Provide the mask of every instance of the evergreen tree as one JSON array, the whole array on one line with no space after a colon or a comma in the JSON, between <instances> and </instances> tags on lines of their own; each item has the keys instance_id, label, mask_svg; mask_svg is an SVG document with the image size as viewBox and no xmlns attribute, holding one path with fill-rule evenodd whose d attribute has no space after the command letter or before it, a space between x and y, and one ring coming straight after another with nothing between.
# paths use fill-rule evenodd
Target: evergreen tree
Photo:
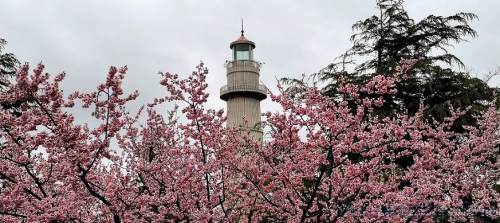
<instances>
[{"instance_id":1,"label":"evergreen tree","mask_svg":"<svg viewBox=\"0 0 500 223\"><path fill-rule=\"evenodd\" d=\"M16 58L14 54L10 53L3 53L3 49L4 51L6 44L7 46L7 41L4 39L0 38L0 73L4 75L14 75L16 72L20 64L18 60Z\"/></svg>"},{"instance_id":2,"label":"evergreen tree","mask_svg":"<svg viewBox=\"0 0 500 223\"><path fill-rule=\"evenodd\" d=\"M7 84L7 80L15 75L20 65L19 61L14 54L10 53L4 53L3 51L8 42L4 39L0 38L0 91L5 92L9 92ZM20 116L20 107L23 102L21 101L15 101L17 102L5 103L0 104L2 109L9 110L15 114Z\"/></svg>"},{"instance_id":3,"label":"evergreen tree","mask_svg":"<svg viewBox=\"0 0 500 223\"><path fill-rule=\"evenodd\" d=\"M13 53L4 53L3 51L8 42L4 39L0 38L0 92L10 93L10 91L7 84L9 79L13 78L16 74L17 71L20 66L20 62ZM0 105L1 109L9 110L13 114L19 116L21 115L21 108L20 108L23 103L28 100L19 100L14 102L2 103Z\"/></svg>"},{"instance_id":4,"label":"evergreen tree","mask_svg":"<svg viewBox=\"0 0 500 223\"><path fill-rule=\"evenodd\" d=\"M471 105L471 110L464 116L460 118L452 128L459 133L463 131L462 125L475 125L473 115L487 108L487 103L492 101L494 88L489 87L487 83L478 78L472 77L466 72L460 72L452 70L453 66L464 68L464 64L459 58L448 51L449 47L462 42L466 42L468 37L476 37L477 33L469 26L469 22L478 18L475 14L462 12L451 16L440 16L430 15L418 22L411 19L403 6L403 0L377 0L377 4L380 14L355 23L352 28L356 33L351 38L353 46L329 65L318 73L313 75L316 81L328 84L322 89L325 94L337 99L350 100L351 108L355 107L356 101L347 95L340 92L338 88L338 81L341 76L347 82L363 85L375 75L391 76L401 58L418 60L412 70L402 82L396 84L398 91L395 95L370 95L364 94L359 98L370 97L383 97L386 102L383 106L374 110L373 115L391 116L402 109L407 109L411 116L418 111L421 102L429 107L425 112L424 117L431 123L435 120L442 122L443 118L450 115L449 107L465 109ZM283 80L290 83L294 80Z\"/></svg>"}]
</instances>

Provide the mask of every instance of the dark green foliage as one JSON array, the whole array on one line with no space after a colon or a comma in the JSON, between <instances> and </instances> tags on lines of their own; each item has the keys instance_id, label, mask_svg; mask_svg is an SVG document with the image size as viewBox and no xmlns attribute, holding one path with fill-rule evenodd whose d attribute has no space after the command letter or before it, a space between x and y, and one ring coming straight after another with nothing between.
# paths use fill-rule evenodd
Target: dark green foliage
<instances>
[{"instance_id":1,"label":"dark green foliage","mask_svg":"<svg viewBox=\"0 0 500 223\"><path fill-rule=\"evenodd\" d=\"M20 64L13 53L3 53L3 49L4 50L7 43L6 39L0 39L0 74L1 72L0 79L0 91L8 91L7 87L6 80L13 77L15 75ZM18 101L13 103L7 104L2 104L1 107L2 109L11 110L14 115L21 116L19 109L23 103L22 101Z\"/></svg>"},{"instance_id":2,"label":"dark green foliage","mask_svg":"<svg viewBox=\"0 0 500 223\"><path fill-rule=\"evenodd\" d=\"M14 54L10 53L2 53L7 43L6 39L0 39L0 91L8 91L6 81L11 78L15 75L19 67L20 63L16 58ZM23 102L19 101L20 102L16 102L9 104L1 104L2 109L9 109L15 114L19 116L20 115L19 108Z\"/></svg>"},{"instance_id":3,"label":"dark green foliage","mask_svg":"<svg viewBox=\"0 0 500 223\"><path fill-rule=\"evenodd\" d=\"M488 86L486 82L480 79L472 77L467 73L451 70L452 66L465 67L462 61L447 50L455 44L466 41L468 37L476 37L477 33L469 26L469 22L478 18L474 13L458 13L448 17L430 15L418 22L410 18L403 6L403 0L377 0L377 7L380 13L365 20L356 22L352 28L356 32L351 38L353 46L328 66L312 76L318 82L328 84L322 89L324 93L335 99L343 99L349 101L352 108L357 106L354 99L338 91L338 80L341 76L345 78L346 82L363 85L375 75L392 75L401 58L418 60L413 68L401 82L396 84L398 91L395 95L382 95L386 103L371 114L381 116L392 116L398 112L407 111L411 116L419 110L421 102L427 106L424 116L431 124L434 120L442 123L444 118L450 115L450 107L464 110L470 106L471 110L452 127L454 131L463 132L462 125L472 125L476 123L473 115L483 111L493 99L495 89ZM300 84L300 80L282 79L285 84ZM359 98L370 97L380 98L380 95L373 95L361 94Z\"/></svg>"},{"instance_id":4,"label":"dark green foliage","mask_svg":"<svg viewBox=\"0 0 500 223\"><path fill-rule=\"evenodd\" d=\"M428 72L430 76L418 87L422 87L422 95L423 103L429 108L424 111L424 118L428 119L433 118L440 121L451 115L449 107L463 109L470 107L470 111L455 121L452 129L458 132L463 132L463 125L476 125L476 120L474 116L487 109L494 97L494 92L496 89L489 87L485 82L480 79L471 77L466 73L460 72L455 72L450 69L443 69L437 66L433 66ZM412 112L418 109L416 106L411 107L409 103L404 103L408 105L408 109ZM411 103L416 104L416 100Z\"/></svg>"},{"instance_id":5,"label":"dark green foliage","mask_svg":"<svg viewBox=\"0 0 500 223\"><path fill-rule=\"evenodd\" d=\"M16 58L14 54L10 53L3 53L3 51L8 42L4 39L0 39L0 72L4 75L10 75L10 76L14 75L19 67L20 63L19 62Z\"/></svg>"}]
</instances>

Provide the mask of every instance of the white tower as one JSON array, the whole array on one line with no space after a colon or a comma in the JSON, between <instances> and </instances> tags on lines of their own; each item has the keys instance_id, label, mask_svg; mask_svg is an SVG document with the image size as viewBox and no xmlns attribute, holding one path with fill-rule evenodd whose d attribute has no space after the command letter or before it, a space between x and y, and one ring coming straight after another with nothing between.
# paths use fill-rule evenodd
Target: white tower
<instances>
[{"instance_id":1,"label":"white tower","mask_svg":"<svg viewBox=\"0 0 500 223\"><path fill-rule=\"evenodd\" d=\"M227 108L229 115L227 122L227 127L232 127L241 126L248 130L251 130L251 135L254 139L258 139L262 140L262 127L260 127L261 117L260 101L267 99L267 91L265 86L261 85L259 79L262 63L254 60L253 53L255 47L255 43L247 39L244 35L243 27L242 26L241 36L230 44L230 48L232 51L232 61L227 61L224 65L226 69L227 84L220 89L220 98L227 102ZM244 125L243 116L248 120L248 124Z\"/></svg>"}]
</instances>

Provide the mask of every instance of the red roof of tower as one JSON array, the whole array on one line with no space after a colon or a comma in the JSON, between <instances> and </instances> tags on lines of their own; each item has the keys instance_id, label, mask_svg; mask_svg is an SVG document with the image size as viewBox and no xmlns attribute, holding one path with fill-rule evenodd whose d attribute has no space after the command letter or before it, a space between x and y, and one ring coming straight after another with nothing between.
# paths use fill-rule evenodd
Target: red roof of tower
<instances>
[{"instance_id":1,"label":"red roof of tower","mask_svg":"<svg viewBox=\"0 0 500 223\"><path fill-rule=\"evenodd\" d=\"M237 40L233 41L230 45L230 49L232 49L234 45L244 43L252 45L254 49L256 47L255 43L252 41L251 41L244 36L244 32L242 29L242 33L241 35Z\"/></svg>"}]
</instances>

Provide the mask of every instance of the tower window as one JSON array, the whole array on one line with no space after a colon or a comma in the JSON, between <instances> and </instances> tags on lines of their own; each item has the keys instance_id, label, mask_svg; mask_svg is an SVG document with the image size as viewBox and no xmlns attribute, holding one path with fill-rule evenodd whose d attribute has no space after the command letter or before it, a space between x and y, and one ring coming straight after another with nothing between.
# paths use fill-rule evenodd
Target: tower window
<instances>
[{"instance_id":1,"label":"tower window","mask_svg":"<svg viewBox=\"0 0 500 223\"><path fill-rule=\"evenodd\" d=\"M252 60L252 48L250 44L238 44L233 47L234 53L234 60Z\"/></svg>"}]
</instances>

